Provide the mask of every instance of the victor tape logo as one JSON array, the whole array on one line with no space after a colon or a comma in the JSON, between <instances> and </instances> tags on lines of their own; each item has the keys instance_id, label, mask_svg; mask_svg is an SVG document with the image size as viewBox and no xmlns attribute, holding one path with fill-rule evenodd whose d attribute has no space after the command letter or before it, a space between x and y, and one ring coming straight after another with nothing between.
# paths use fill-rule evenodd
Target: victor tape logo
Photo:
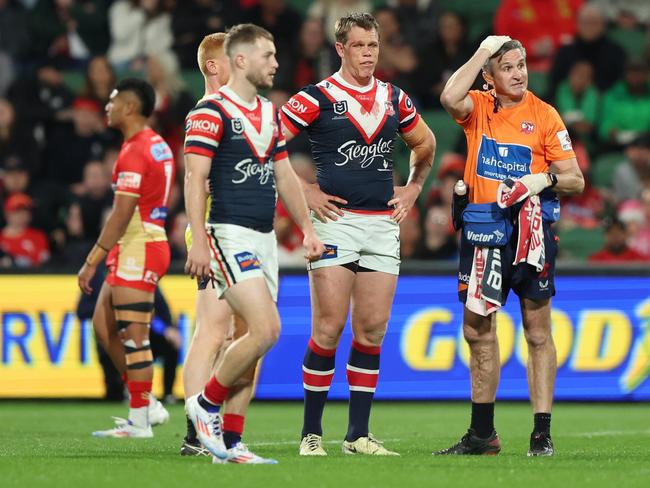
<instances>
[{"instance_id":1,"label":"victor tape logo","mask_svg":"<svg viewBox=\"0 0 650 488\"><path fill-rule=\"evenodd\" d=\"M255 254L245 251L234 255L241 271L244 272L259 269L261 265L260 261Z\"/></svg>"},{"instance_id":2,"label":"victor tape logo","mask_svg":"<svg viewBox=\"0 0 650 488\"><path fill-rule=\"evenodd\" d=\"M526 174L531 174L530 168L532 163L532 151L530 147L522 145L507 143L500 143L483 135L477 157L477 174L482 177L498 181L502 181L508 178L519 178Z\"/></svg>"}]
</instances>

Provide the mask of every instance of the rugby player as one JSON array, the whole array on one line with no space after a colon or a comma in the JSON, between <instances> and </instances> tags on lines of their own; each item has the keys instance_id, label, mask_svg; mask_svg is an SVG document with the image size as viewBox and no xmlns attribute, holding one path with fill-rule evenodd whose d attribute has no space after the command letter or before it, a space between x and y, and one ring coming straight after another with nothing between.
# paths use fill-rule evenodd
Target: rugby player
<instances>
[{"instance_id":1,"label":"rugby player","mask_svg":"<svg viewBox=\"0 0 650 488\"><path fill-rule=\"evenodd\" d=\"M281 327L276 305L278 280L277 246L273 229L277 193L304 234L304 245L307 259L319 259L324 247L314 233L301 187L288 159L285 139L281 131L278 111L272 103L258 95L258 90L271 88L277 65L272 34L253 24L239 24L228 32L224 47L230 63L231 74L228 84L195 108L194 114L202 116L202 136L193 135L186 140L186 163L187 179L185 189L186 206L193 237L185 269L191 276L210 277L214 282L218 296L226 300L234 312L248 324L248 332L228 346L220 363L201 393L187 399L186 410L196 429L199 440L213 455L213 462L218 463L228 459L229 454L224 443L220 410L231 388L248 369L254 365L277 340ZM207 227L205 221L206 195L205 182L208 177L211 200L210 212Z\"/></svg>"},{"instance_id":2,"label":"rugby player","mask_svg":"<svg viewBox=\"0 0 650 488\"><path fill-rule=\"evenodd\" d=\"M238 338L246 333L247 328L242 318L234 316L226 300L219 300L212 280L207 277L197 279L198 288L196 308L196 327L187 353L183 371L184 393L186 399L200 393L214 369L221 350L234 338ZM204 124L210 125L210 118L206 118L202 107L228 80L230 72L229 61L223 49L226 33L214 33L205 37L199 45L197 53L198 64L204 78L205 88L204 97L198 102L196 110L191 111L187 118L186 145L185 154L202 154L200 148L197 153L190 141L200 141L205 135ZM232 387L224 405L223 425L225 446L229 449L228 462L260 464L267 460L252 453L241 440L243 433L246 413L253 391L256 365L253 365ZM187 432L181 448L181 455L206 455L210 453L199 442L195 428L188 415L187 420ZM185 234L188 252L192 244L192 236L189 224ZM209 197L206 206L210 207ZM186 177L186 185L190 181Z\"/></svg>"},{"instance_id":3,"label":"rugby player","mask_svg":"<svg viewBox=\"0 0 650 488\"><path fill-rule=\"evenodd\" d=\"M390 315L400 264L399 223L405 218L417 199L431 167L435 150L435 138L416 110L408 95L397 86L378 80L373 76L379 55L380 37L376 20L368 13L354 13L341 18L335 26L336 50L341 60L341 70L316 85L307 86L291 98L281 110L286 137L290 138L304 130L308 131L313 157L317 166L317 184L303 184L316 232L325 245L325 253L320 260L309 264L312 311L312 330L302 366L305 401L300 455L323 455L321 418L334 371L336 350L350 309L353 337L347 368L350 397L348 430L341 448L345 454L398 455L383 446L369 431L370 411L379 373L380 351ZM409 178L405 186L394 187L392 154L397 133L411 150Z\"/></svg>"},{"instance_id":4,"label":"rugby player","mask_svg":"<svg viewBox=\"0 0 650 488\"><path fill-rule=\"evenodd\" d=\"M167 204L175 175L175 167L172 153L166 142L146 124L153 111L155 100L154 90L147 82L137 79L127 79L118 83L106 107L108 125L121 131L124 141L113 170L112 181L115 193L112 211L78 275L79 286L84 293L92 293L90 282L98 265L105 257L108 274L100 291L93 317L93 324L96 335L111 357L118 371L126 374L126 383L130 395L128 420L116 419L117 427L92 433L97 437L148 438L154 436L150 425L168 420L168 412L157 412L153 419L150 411L153 370L153 358L149 338L149 332L154 303L154 292L159 280L167 271L170 259L170 251L164 226L167 215Z\"/></svg>"}]
</instances>

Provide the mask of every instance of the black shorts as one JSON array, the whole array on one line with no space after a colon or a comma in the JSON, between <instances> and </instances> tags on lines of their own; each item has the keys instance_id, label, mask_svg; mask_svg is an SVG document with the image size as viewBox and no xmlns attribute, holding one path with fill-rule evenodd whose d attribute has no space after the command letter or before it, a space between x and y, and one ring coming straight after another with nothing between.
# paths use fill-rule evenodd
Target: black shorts
<instances>
[{"instance_id":1,"label":"black shorts","mask_svg":"<svg viewBox=\"0 0 650 488\"><path fill-rule=\"evenodd\" d=\"M512 264L515 256L518 236L516 226L511 239L501 250L501 255L503 287L502 291L503 303L505 305L508 294L511 288L519 298L526 298L539 301L547 299L555 295L554 279L555 275L555 264L558 248L558 240L549 222L543 222L545 258L545 265L542 271L538 273L533 266L526 263L521 263L517 265ZM467 292L474 254L474 246L469 244L461 231L460 254L458 280L458 294L460 302L465 303L467 298Z\"/></svg>"}]
</instances>

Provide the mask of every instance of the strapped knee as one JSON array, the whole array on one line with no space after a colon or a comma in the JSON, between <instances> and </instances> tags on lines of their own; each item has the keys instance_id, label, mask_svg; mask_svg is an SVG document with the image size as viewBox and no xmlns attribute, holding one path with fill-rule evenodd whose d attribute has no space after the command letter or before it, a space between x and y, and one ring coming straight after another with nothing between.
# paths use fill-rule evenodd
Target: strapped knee
<instances>
[{"instance_id":1,"label":"strapped knee","mask_svg":"<svg viewBox=\"0 0 650 488\"><path fill-rule=\"evenodd\" d=\"M141 347L138 348L134 340L131 339L124 342L126 363L127 370L137 370L146 368L152 366L153 362L153 355L151 350L150 343L148 340L143 341Z\"/></svg>"},{"instance_id":2,"label":"strapped knee","mask_svg":"<svg viewBox=\"0 0 650 488\"><path fill-rule=\"evenodd\" d=\"M154 302L136 302L127 304L117 305L113 307L115 315L117 326L119 330L124 330L132 323L150 324L153 314Z\"/></svg>"}]
</instances>

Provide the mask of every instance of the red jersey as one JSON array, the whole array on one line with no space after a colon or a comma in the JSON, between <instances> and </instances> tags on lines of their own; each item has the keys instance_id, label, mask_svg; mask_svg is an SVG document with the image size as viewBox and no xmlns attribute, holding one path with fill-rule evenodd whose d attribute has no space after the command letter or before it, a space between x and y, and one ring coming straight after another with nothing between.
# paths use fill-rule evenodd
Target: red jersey
<instances>
[{"instance_id":1,"label":"red jersey","mask_svg":"<svg viewBox=\"0 0 650 488\"><path fill-rule=\"evenodd\" d=\"M576 158L565 126L556 110L529 91L525 93L523 101L516 106L507 108L501 107L495 112L494 96L492 92L472 90L469 93L474 105L472 112L463 120L457 120L464 130L467 139L468 155L465 168L464 179L470 190L470 201L476 203L496 202L497 187L505 178L519 178L527 174L533 174L547 171L553 162ZM553 212L559 219L559 202L554 192L544 192L540 195L543 205L550 202L554 208Z\"/></svg>"},{"instance_id":2,"label":"red jersey","mask_svg":"<svg viewBox=\"0 0 650 488\"><path fill-rule=\"evenodd\" d=\"M26 228L20 235L14 236L8 236L4 231L0 231L0 249L12 257L18 266L37 266L48 260L50 255L48 239L45 233L37 229L31 228Z\"/></svg>"},{"instance_id":3,"label":"red jersey","mask_svg":"<svg viewBox=\"0 0 650 488\"><path fill-rule=\"evenodd\" d=\"M131 195L138 198L138 205L124 234L117 244L126 244L132 242L151 242L167 240L164 226L168 211L167 206L169 196L175 177L175 166L172 152L162 137L149 128L145 128L124 142L113 170L112 181L115 194Z\"/></svg>"}]
</instances>

